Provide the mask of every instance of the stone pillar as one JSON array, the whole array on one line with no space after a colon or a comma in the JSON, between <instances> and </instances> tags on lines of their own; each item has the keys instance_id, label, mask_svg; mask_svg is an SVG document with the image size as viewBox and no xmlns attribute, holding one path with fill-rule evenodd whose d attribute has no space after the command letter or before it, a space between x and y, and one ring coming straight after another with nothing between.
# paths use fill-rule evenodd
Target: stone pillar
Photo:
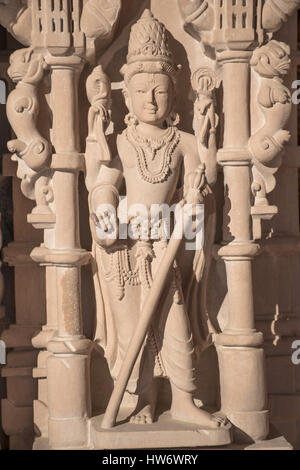
<instances>
[{"instance_id":1,"label":"stone pillar","mask_svg":"<svg viewBox=\"0 0 300 470\"><path fill-rule=\"evenodd\" d=\"M81 266L90 262L90 254L80 248L79 230L78 179L79 172L84 170L84 157L80 152L79 138L78 79L84 60L95 61L96 45L106 46L113 36L121 7L121 0L112 0L110 7L100 4L94 10L88 1L76 0L57 0L40 2L36 0L24 5L0 6L0 22L24 45L31 48L18 51L12 60L13 65L10 76L17 84L16 88L10 95L7 107L7 115L16 137L10 144L10 150L18 164L17 176L22 179L21 188L24 195L38 203L26 219L33 227L45 231L41 246L32 250L30 261L34 261L44 268L46 273L46 300L47 320L42 330L31 340L34 347L40 349L37 366L34 370L34 377L39 378L39 395L34 404L36 429L41 437L49 437L50 448L83 447L87 440L87 418L90 412L88 381L88 353L91 342L83 336L81 316ZM42 90L43 79L50 69L51 76L51 91ZM54 123L51 127L48 105L49 99ZM15 106L20 99L26 106ZM17 67L18 73L12 73Z\"/></svg>"},{"instance_id":2,"label":"stone pillar","mask_svg":"<svg viewBox=\"0 0 300 470\"><path fill-rule=\"evenodd\" d=\"M47 397L49 418L48 423L48 434L50 448L81 447L87 445L87 420L90 414L89 369L89 350L91 342L82 335L81 288L81 265L89 262L90 254L80 248L78 205L78 174L83 168L83 159L79 151L78 108L77 95L79 74L82 66L82 60L77 56L63 57L48 56L46 59L51 69L52 88L51 97L51 106L53 113L53 141L55 152L52 157L53 187L55 206L55 220L54 231L45 238L45 244L33 251L32 256L35 261L48 266L47 279L48 286L55 284L56 297L55 302L56 317L47 320L57 323L57 332L47 344Z\"/></svg>"},{"instance_id":3,"label":"stone pillar","mask_svg":"<svg viewBox=\"0 0 300 470\"><path fill-rule=\"evenodd\" d=\"M250 193L250 172L251 158L247 149L250 136L250 116L249 103L250 75L249 62L252 52L234 51L225 51L218 54L218 59L223 68L225 136L223 148L218 153L218 162L224 169L225 202L224 215L223 245L219 250L219 256L224 260L226 268L229 305L229 316L226 328L216 338L216 345L220 364L221 408L235 426L238 438L259 440L268 437L268 412L266 408L266 393L263 342L263 335L255 330L253 302L252 269L252 260L259 248L252 240L250 211L251 207Z\"/></svg>"}]
</instances>

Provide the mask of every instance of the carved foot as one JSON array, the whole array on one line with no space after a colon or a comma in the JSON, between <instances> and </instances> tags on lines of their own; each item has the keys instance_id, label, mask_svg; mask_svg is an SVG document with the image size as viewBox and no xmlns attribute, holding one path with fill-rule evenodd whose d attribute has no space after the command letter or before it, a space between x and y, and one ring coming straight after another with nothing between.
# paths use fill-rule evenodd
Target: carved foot
<instances>
[{"instance_id":1,"label":"carved foot","mask_svg":"<svg viewBox=\"0 0 300 470\"><path fill-rule=\"evenodd\" d=\"M190 423L195 424L201 427L207 428L214 429L225 426L227 423L227 419L221 416L216 416L198 408L194 403L191 392L186 392L178 388L171 381L172 394L172 398L171 415L173 419Z\"/></svg>"},{"instance_id":2,"label":"carved foot","mask_svg":"<svg viewBox=\"0 0 300 470\"><path fill-rule=\"evenodd\" d=\"M134 424L152 424L153 422L153 412L152 408L150 404L149 404L145 406L141 411L134 415L130 418L130 422Z\"/></svg>"},{"instance_id":3,"label":"carved foot","mask_svg":"<svg viewBox=\"0 0 300 470\"><path fill-rule=\"evenodd\" d=\"M156 410L157 399L157 395L159 387L159 380L154 379L148 389L144 393L139 396L138 402L135 410L130 418L130 422L134 424L152 424L154 419L155 410Z\"/></svg>"},{"instance_id":4,"label":"carved foot","mask_svg":"<svg viewBox=\"0 0 300 470\"><path fill-rule=\"evenodd\" d=\"M196 424L202 427L207 428L211 428L216 429L214 428L224 427L227 423L227 419L220 416L215 416L205 411L200 409L193 404L187 407L186 405L182 410L171 410L171 414L173 419L190 423Z\"/></svg>"}]
</instances>

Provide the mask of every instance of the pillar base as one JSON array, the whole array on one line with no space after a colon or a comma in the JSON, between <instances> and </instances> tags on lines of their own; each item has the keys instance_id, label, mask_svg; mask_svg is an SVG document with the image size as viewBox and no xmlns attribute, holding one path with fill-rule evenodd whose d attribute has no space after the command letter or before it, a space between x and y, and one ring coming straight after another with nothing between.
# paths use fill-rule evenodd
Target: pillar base
<instances>
[{"instance_id":1,"label":"pillar base","mask_svg":"<svg viewBox=\"0 0 300 470\"><path fill-rule=\"evenodd\" d=\"M234 438L234 442L239 443L251 443L259 441L264 439L268 436L269 432L269 410L262 410L264 411L236 412L228 412L227 416L230 421L234 426L233 432Z\"/></svg>"},{"instance_id":2,"label":"pillar base","mask_svg":"<svg viewBox=\"0 0 300 470\"><path fill-rule=\"evenodd\" d=\"M76 448L77 447L82 447L86 446L88 439L88 418L81 418L59 419L50 418L48 422L48 431L51 438L51 447L54 449L62 449L70 447Z\"/></svg>"},{"instance_id":3,"label":"pillar base","mask_svg":"<svg viewBox=\"0 0 300 470\"><path fill-rule=\"evenodd\" d=\"M262 440L266 439L269 433L269 426L268 411L266 408L267 398L265 382L265 363L264 352L262 348L238 346L221 346L217 344L216 347L218 355L220 372L221 406L222 413L226 415L235 427L235 441L253 443L253 441Z\"/></svg>"},{"instance_id":4,"label":"pillar base","mask_svg":"<svg viewBox=\"0 0 300 470\"><path fill-rule=\"evenodd\" d=\"M69 354L53 354L49 356L47 363L49 420L48 421L48 435L50 444L52 448L79 447L86 446L88 442L88 419L91 415L90 390L89 365L89 354L73 354L69 352Z\"/></svg>"},{"instance_id":5,"label":"pillar base","mask_svg":"<svg viewBox=\"0 0 300 470\"><path fill-rule=\"evenodd\" d=\"M263 441L259 441L251 445L246 447L245 450L264 450L262 451L269 450L282 450L286 451L289 450L293 450L293 446L283 437L285 436L281 436L276 438Z\"/></svg>"}]
</instances>

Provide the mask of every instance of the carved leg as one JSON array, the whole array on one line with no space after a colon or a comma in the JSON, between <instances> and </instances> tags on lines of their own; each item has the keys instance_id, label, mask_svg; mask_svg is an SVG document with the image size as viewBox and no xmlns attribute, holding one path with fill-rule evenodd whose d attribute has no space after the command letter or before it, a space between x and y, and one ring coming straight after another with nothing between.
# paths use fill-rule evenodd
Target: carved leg
<instances>
[{"instance_id":1,"label":"carved leg","mask_svg":"<svg viewBox=\"0 0 300 470\"><path fill-rule=\"evenodd\" d=\"M194 376L194 351L192 338L189 321L184 304L181 300L181 295L178 290L176 291L169 289L170 293L165 301L159 330L163 336L163 343L161 354L166 374L170 379L172 394L171 414L173 419L189 423L193 423L205 428L217 428L226 424L226 418L216 417L203 410L199 409L194 403L193 398L193 392L195 391Z\"/></svg>"}]
</instances>

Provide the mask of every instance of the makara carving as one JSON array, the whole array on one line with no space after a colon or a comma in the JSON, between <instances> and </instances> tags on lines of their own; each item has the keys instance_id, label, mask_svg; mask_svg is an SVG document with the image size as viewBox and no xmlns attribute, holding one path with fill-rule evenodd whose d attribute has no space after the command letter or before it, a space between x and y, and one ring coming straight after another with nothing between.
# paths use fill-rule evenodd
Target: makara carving
<instances>
[{"instance_id":1,"label":"makara carving","mask_svg":"<svg viewBox=\"0 0 300 470\"><path fill-rule=\"evenodd\" d=\"M291 100L291 94L287 87L284 86L283 81L289 70L290 62L290 48L284 43L273 40L266 45L256 49L253 54L251 64L256 73L261 77L261 84L257 98L259 108L263 115L264 125L249 139L249 149L252 156L253 168L253 179L252 190L255 197L255 204L252 210L254 222L254 235L255 239L261 238L260 219L270 219L277 212L277 208L268 206L267 195L275 188L276 182L274 175L278 170L281 164L284 146L290 139L290 133L284 129L289 119L292 105Z\"/></svg>"},{"instance_id":2,"label":"makara carving","mask_svg":"<svg viewBox=\"0 0 300 470\"><path fill-rule=\"evenodd\" d=\"M34 52L32 48L17 50L10 58L10 66L8 70L8 74L17 85L15 89L10 94L7 101L7 116L17 138L8 142L8 150L14 154L12 158L18 162L18 177L22 178L21 188L25 196L31 199L35 199L37 202L36 212L49 212L48 205L52 198L52 191L49 185L48 177L46 174L50 164L52 149L51 145L40 133L38 129L39 103L38 88L44 76L46 65L42 56Z\"/></svg>"}]
</instances>

